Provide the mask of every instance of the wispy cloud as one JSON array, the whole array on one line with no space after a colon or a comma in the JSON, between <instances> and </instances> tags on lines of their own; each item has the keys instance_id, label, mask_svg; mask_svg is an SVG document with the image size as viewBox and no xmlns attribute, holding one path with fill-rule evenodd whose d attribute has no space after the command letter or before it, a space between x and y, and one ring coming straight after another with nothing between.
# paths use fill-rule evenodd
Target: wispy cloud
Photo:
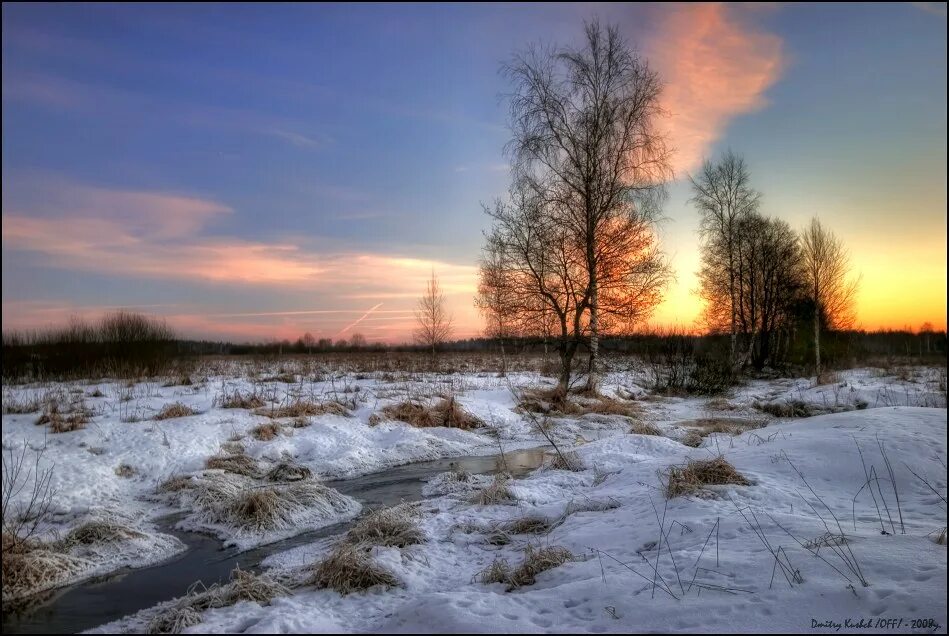
<instances>
[{"instance_id":1,"label":"wispy cloud","mask_svg":"<svg viewBox=\"0 0 949 636\"><path fill-rule=\"evenodd\" d=\"M748 23L743 8L714 3L710 4L685 4L672 7L661 20L657 34L648 41L649 58L658 67L665 85L662 102L669 115L666 121L671 145L675 148L674 165L677 175L695 169L708 154L712 145L722 137L729 123L737 116L760 109L767 103L765 93L779 78L785 63L781 39Z\"/></svg>"}]
</instances>

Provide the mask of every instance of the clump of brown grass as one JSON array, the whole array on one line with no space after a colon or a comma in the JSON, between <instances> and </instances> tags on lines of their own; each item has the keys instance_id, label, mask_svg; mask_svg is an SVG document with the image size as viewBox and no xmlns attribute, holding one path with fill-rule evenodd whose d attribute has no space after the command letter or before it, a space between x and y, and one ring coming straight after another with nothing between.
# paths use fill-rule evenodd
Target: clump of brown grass
<instances>
[{"instance_id":1,"label":"clump of brown grass","mask_svg":"<svg viewBox=\"0 0 949 636\"><path fill-rule=\"evenodd\" d=\"M801 418L810 417L816 413L815 409L807 403L800 400L791 400L784 402L781 401L768 403L755 403L754 408L778 418Z\"/></svg>"},{"instance_id":2,"label":"clump of brown grass","mask_svg":"<svg viewBox=\"0 0 949 636\"><path fill-rule=\"evenodd\" d=\"M243 444L239 441L235 440L229 440L221 443L221 449L224 453L231 454L241 454L245 452L245 448Z\"/></svg>"},{"instance_id":3,"label":"clump of brown grass","mask_svg":"<svg viewBox=\"0 0 949 636\"><path fill-rule=\"evenodd\" d=\"M684 466L672 466L667 470L665 493L668 498L672 498L690 494L710 485L750 485L751 481L741 475L723 456L708 460L691 460Z\"/></svg>"},{"instance_id":4,"label":"clump of brown grass","mask_svg":"<svg viewBox=\"0 0 949 636\"><path fill-rule=\"evenodd\" d=\"M474 495L473 501L481 505L490 505L507 504L516 501L516 497L510 489L508 483L507 477L499 473L495 477L492 483Z\"/></svg>"},{"instance_id":5,"label":"clump of brown grass","mask_svg":"<svg viewBox=\"0 0 949 636\"><path fill-rule=\"evenodd\" d=\"M231 572L230 581L223 585L214 584L208 588L198 583L193 585L186 595L173 606L154 616L147 626L148 633L179 633L182 629L202 623L201 612L211 609L230 606L242 601L249 601L268 606L275 597L291 595L289 589L266 574L256 574L242 570L238 567Z\"/></svg>"},{"instance_id":6,"label":"clump of brown grass","mask_svg":"<svg viewBox=\"0 0 949 636\"><path fill-rule=\"evenodd\" d=\"M286 482L301 481L311 477L312 471L307 467L301 465L285 462L281 462L269 471L266 476L269 481L278 482Z\"/></svg>"},{"instance_id":7,"label":"clump of brown grass","mask_svg":"<svg viewBox=\"0 0 949 636\"><path fill-rule=\"evenodd\" d=\"M511 569L507 560L502 558L495 558L495 560L488 566L475 575L475 579L479 582L486 585L496 583L508 583L511 573Z\"/></svg>"},{"instance_id":8,"label":"clump of brown grass","mask_svg":"<svg viewBox=\"0 0 949 636\"><path fill-rule=\"evenodd\" d=\"M196 414L196 412L188 406L179 402L164 405L162 408L154 417L155 420L161 420L185 417Z\"/></svg>"},{"instance_id":9,"label":"clump of brown grass","mask_svg":"<svg viewBox=\"0 0 949 636\"><path fill-rule=\"evenodd\" d=\"M653 424L639 421L630 424L630 433L634 434L643 435L660 436L663 434L661 430Z\"/></svg>"},{"instance_id":10,"label":"clump of brown grass","mask_svg":"<svg viewBox=\"0 0 949 636\"><path fill-rule=\"evenodd\" d=\"M121 542L136 538L142 538L146 535L132 529L113 522L105 521L92 521L83 524L71 530L60 542L61 549L66 550L79 545L97 545Z\"/></svg>"},{"instance_id":11,"label":"clump of brown grass","mask_svg":"<svg viewBox=\"0 0 949 636\"><path fill-rule=\"evenodd\" d=\"M684 436L679 440L683 445L695 448L697 448L701 446L703 439L703 435L698 431L693 429L686 432Z\"/></svg>"},{"instance_id":12,"label":"clump of brown grass","mask_svg":"<svg viewBox=\"0 0 949 636\"><path fill-rule=\"evenodd\" d=\"M545 534L551 529L552 525L548 518L536 515L526 515L510 522L505 525L505 529L512 534Z\"/></svg>"},{"instance_id":13,"label":"clump of brown grass","mask_svg":"<svg viewBox=\"0 0 949 636\"><path fill-rule=\"evenodd\" d=\"M36 542L8 541L8 536L4 535L1 564L2 568L2 598L4 602L18 599L57 586L79 575L91 565L87 560L66 554L49 546Z\"/></svg>"},{"instance_id":14,"label":"clump of brown grass","mask_svg":"<svg viewBox=\"0 0 949 636\"><path fill-rule=\"evenodd\" d=\"M550 460L547 467L553 470L563 470L575 472L580 472L586 469L583 461L575 451L569 451L564 453L555 453Z\"/></svg>"},{"instance_id":15,"label":"clump of brown grass","mask_svg":"<svg viewBox=\"0 0 949 636\"><path fill-rule=\"evenodd\" d=\"M48 425L49 429L52 433L65 433L84 429L89 420L91 414L87 409L80 405L77 410L70 412L62 412L59 402L54 400L47 404L43 412L36 422L36 425Z\"/></svg>"},{"instance_id":16,"label":"clump of brown grass","mask_svg":"<svg viewBox=\"0 0 949 636\"><path fill-rule=\"evenodd\" d=\"M635 403L617 399L595 393L579 396L576 400L556 388L551 389L536 389L523 391L518 406L520 410L542 414L553 414L578 417L587 414L614 415L632 418L637 416L642 409Z\"/></svg>"},{"instance_id":17,"label":"clump of brown grass","mask_svg":"<svg viewBox=\"0 0 949 636\"><path fill-rule=\"evenodd\" d=\"M383 407L382 412L386 418L404 422L416 427L443 427L469 429L483 427L484 423L479 419L468 413L461 407L455 398L451 396L440 400L432 407L420 402L411 400ZM369 422L375 424L382 420L376 418L375 422Z\"/></svg>"},{"instance_id":18,"label":"clump of brown grass","mask_svg":"<svg viewBox=\"0 0 949 636\"><path fill-rule=\"evenodd\" d=\"M158 492L165 493L178 492L182 490L194 487L194 483L190 476L180 475L176 475L167 479L159 485Z\"/></svg>"},{"instance_id":19,"label":"clump of brown grass","mask_svg":"<svg viewBox=\"0 0 949 636\"><path fill-rule=\"evenodd\" d=\"M392 587L399 586L399 581L392 573L374 563L369 552L364 547L352 545L344 542L339 544L328 556L313 567L307 583L319 588L330 588L344 595L369 589L377 585Z\"/></svg>"},{"instance_id":20,"label":"clump of brown grass","mask_svg":"<svg viewBox=\"0 0 949 636\"><path fill-rule=\"evenodd\" d=\"M158 614L150 620L146 627L147 634L176 634L181 633L184 629L201 624L203 620L200 613L191 607L186 606L184 607L173 607L163 611Z\"/></svg>"},{"instance_id":21,"label":"clump of brown grass","mask_svg":"<svg viewBox=\"0 0 949 636\"><path fill-rule=\"evenodd\" d=\"M232 393L226 394L222 396L219 403L221 408L228 409L256 409L264 407L266 403L261 397L253 393L242 394L239 390Z\"/></svg>"},{"instance_id":22,"label":"clump of brown grass","mask_svg":"<svg viewBox=\"0 0 949 636\"><path fill-rule=\"evenodd\" d=\"M536 576L542 572L555 568L573 559L572 553L564 547L558 546L551 546L536 550L529 544L525 549L524 559L516 569L511 572L507 580L508 586L508 591L536 583Z\"/></svg>"},{"instance_id":23,"label":"clump of brown grass","mask_svg":"<svg viewBox=\"0 0 949 636\"><path fill-rule=\"evenodd\" d=\"M345 539L349 543L403 548L409 545L424 543L425 538L423 532L416 521L411 515L407 506L401 505L374 511L358 520L347 533Z\"/></svg>"},{"instance_id":24,"label":"clump of brown grass","mask_svg":"<svg viewBox=\"0 0 949 636\"><path fill-rule=\"evenodd\" d=\"M279 424L272 422L269 423L261 424L253 428L250 432L253 437L259 441L270 441L277 437L280 433L281 428Z\"/></svg>"},{"instance_id":25,"label":"clump of brown grass","mask_svg":"<svg viewBox=\"0 0 949 636\"><path fill-rule=\"evenodd\" d=\"M216 455L208 458L205 464L207 469L217 469L236 474L247 476L256 476L259 472L259 468L256 460L245 454L231 454L229 455Z\"/></svg>"},{"instance_id":26,"label":"clump of brown grass","mask_svg":"<svg viewBox=\"0 0 949 636\"><path fill-rule=\"evenodd\" d=\"M224 524L243 534L249 533L258 534L271 531L297 528L305 520L320 515L338 514L351 509L352 501L331 488L309 481L305 481L261 487L252 487L226 479L211 480L194 498L194 502L203 512L202 521L213 524Z\"/></svg>"},{"instance_id":27,"label":"clump of brown grass","mask_svg":"<svg viewBox=\"0 0 949 636\"><path fill-rule=\"evenodd\" d=\"M285 404L270 409L262 408L256 410L255 414L262 415L273 418L298 418L308 416L317 416L329 414L343 416L349 416L349 411L341 404L332 400L320 403L298 398Z\"/></svg>"},{"instance_id":28,"label":"clump of brown grass","mask_svg":"<svg viewBox=\"0 0 949 636\"><path fill-rule=\"evenodd\" d=\"M138 472L130 464L123 463L115 468L115 474L120 477L125 478L130 478L134 476Z\"/></svg>"}]
</instances>

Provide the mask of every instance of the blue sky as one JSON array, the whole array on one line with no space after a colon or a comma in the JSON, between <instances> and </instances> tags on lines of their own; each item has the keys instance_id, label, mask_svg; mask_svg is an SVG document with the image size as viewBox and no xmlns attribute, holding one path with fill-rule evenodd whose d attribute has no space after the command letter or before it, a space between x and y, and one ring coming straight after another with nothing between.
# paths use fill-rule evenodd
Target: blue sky
<instances>
[{"instance_id":1,"label":"blue sky","mask_svg":"<svg viewBox=\"0 0 949 636\"><path fill-rule=\"evenodd\" d=\"M847 242L864 283L859 314L866 327L915 325L924 320L946 325L946 5L758 5L747 7L712 5L21 5L3 4L3 328L41 326L116 306L132 306L163 316L188 335L251 339L300 335L343 337L357 329L373 340L408 340L412 305L433 268L448 288L459 336L475 335L480 325L472 305L475 265L487 221L479 206L504 192L507 183L505 79L498 71L501 63L530 42L575 43L587 18L614 22L666 80L670 133L679 177L727 147L745 154L766 204L764 210L798 226L817 214ZM695 212L687 205L688 191L681 179L671 186L662 238L679 276L654 322L690 324L699 309L692 291L698 262Z\"/></svg>"}]
</instances>

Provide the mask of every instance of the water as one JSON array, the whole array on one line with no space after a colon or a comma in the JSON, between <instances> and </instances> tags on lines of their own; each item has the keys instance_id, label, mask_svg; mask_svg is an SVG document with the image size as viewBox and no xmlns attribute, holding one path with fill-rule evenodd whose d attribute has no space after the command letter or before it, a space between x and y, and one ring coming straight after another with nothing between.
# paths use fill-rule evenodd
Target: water
<instances>
[{"instance_id":1,"label":"water","mask_svg":"<svg viewBox=\"0 0 949 636\"><path fill-rule=\"evenodd\" d=\"M170 517L161 524L162 530L180 538L189 547L186 551L158 565L141 569L127 569L39 595L15 610L3 609L2 633L77 633L120 618L184 594L189 586L199 580L208 585L226 582L235 566L253 570L269 555L346 531L351 522L337 524L245 552L222 548L219 539L199 534L181 532L172 529L178 517ZM499 468L499 456L464 457L411 464L352 479L326 483L332 487L362 502L365 507L376 508L422 499L422 490L425 480L456 465L471 473L495 474ZM517 478L542 464L546 448L536 448L505 453L506 469Z\"/></svg>"}]
</instances>

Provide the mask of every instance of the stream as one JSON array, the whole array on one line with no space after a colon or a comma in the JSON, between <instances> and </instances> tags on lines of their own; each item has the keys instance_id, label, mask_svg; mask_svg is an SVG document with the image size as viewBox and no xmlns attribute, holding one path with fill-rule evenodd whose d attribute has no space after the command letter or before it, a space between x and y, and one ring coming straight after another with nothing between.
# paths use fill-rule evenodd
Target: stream
<instances>
[{"instance_id":1,"label":"stream","mask_svg":"<svg viewBox=\"0 0 949 636\"><path fill-rule=\"evenodd\" d=\"M227 582L231 571L238 565L243 569L257 570L260 563L270 555L326 537L341 534L349 528L352 522L339 523L243 552L222 548L221 542L213 537L173 529L179 515L159 521L159 531L175 535L187 545L187 550L157 565L139 569L126 569L38 595L14 611L3 611L2 632L6 634L23 633L77 633L112 621L184 594L195 581L208 585ZM472 457L458 457L401 466L356 478L324 483L342 493L358 499L364 506L372 509L423 499L422 487L429 478L458 466L470 473L491 474L499 472L498 455ZM547 447L505 452L506 469L515 477L522 476L541 465Z\"/></svg>"}]
</instances>

